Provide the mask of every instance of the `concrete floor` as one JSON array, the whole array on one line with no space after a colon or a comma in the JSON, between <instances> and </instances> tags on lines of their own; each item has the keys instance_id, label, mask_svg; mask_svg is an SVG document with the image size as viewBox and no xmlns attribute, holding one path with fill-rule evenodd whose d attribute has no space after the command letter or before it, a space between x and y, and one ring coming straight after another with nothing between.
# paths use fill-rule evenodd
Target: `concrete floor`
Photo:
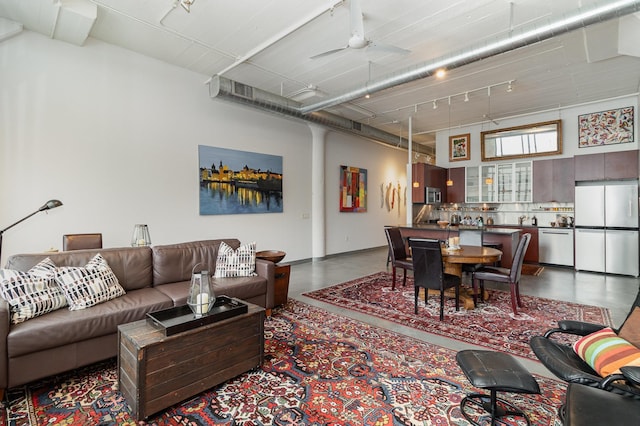
<instances>
[{"instance_id":1,"label":"concrete floor","mask_svg":"<svg viewBox=\"0 0 640 426\"><path fill-rule=\"evenodd\" d=\"M456 350L474 348L473 345L423 332L378 318L334 306L305 297L302 293L330 286L381 271L392 271L387 265L387 246L356 252L330 256L322 260L292 263L288 297L368 323L385 328L436 344ZM546 266L544 272L539 276L523 276L520 285L521 294L541 297L609 308L615 326L620 326L637 294L640 283L640 278L616 276L584 272L576 272L569 268ZM546 376L554 377L539 363L519 358L530 371ZM493 283L486 283L486 288L491 288Z\"/></svg>"}]
</instances>

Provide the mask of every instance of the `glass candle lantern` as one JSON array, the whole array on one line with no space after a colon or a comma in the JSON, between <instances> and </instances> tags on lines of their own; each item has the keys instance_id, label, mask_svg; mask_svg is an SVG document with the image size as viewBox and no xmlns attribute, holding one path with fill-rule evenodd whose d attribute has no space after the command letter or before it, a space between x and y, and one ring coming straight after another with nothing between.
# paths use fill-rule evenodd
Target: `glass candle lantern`
<instances>
[{"instance_id":1,"label":"glass candle lantern","mask_svg":"<svg viewBox=\"0 0 640 426\"><path fill-rule=\"evenodd\" d=\"M208 313L215 303L215 297L208 270L204 270L198 273L192 273L189 295L187 301L188 306L189 306L197 319Z\"/></svg>"},{"instance_id":2,"label":"glass candle lantern","mask_svg":"<svg viewBox=\"0 0 640 426\"><path fill-rule=\"evenodd\" d=\"M145 224L135 224L131 242L131 246L135 247L150 246L151 242L148 226Z\"/></svg>"}]
</instances>

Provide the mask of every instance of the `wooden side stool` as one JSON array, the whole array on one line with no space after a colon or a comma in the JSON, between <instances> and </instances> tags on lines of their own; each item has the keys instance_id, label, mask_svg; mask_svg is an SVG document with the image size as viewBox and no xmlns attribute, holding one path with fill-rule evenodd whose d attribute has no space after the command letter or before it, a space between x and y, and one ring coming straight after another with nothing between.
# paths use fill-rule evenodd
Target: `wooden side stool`
<instances>
[{"instance_id":1,"label":"wooden side stool","mask_svg":"<svg viewBox=\"0 0 640 426\"><path fill-rule=\"evenodd\" d=\"M507 424L499 419L508 416L525 418L526 424L530 426L530 421L524 412L512 404L497 397L497 391L514 393L537 394L541 392L536 380L520 362L510 355L502 352L475 350L465 350L457 352L456 361L470 382L476 387L489 390L491 394L471 393L461 400L460 408L463 415L471 424L478 425L480 419L474 420L465 409L467 405L472 404L483 409L491 415L491 426L497 422Z\"/></svg>"}]
</instances>

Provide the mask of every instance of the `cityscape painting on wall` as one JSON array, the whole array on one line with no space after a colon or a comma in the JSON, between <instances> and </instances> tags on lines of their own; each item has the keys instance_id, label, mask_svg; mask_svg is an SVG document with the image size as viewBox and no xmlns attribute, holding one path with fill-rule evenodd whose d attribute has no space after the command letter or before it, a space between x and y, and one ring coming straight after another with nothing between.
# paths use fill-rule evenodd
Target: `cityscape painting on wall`
<instances>
[{"instance_id":1,"label":"cityscape painting on wall","mask_svg":"<svg viewBox=\"0 0 640 426\"><path fill-rule=\"evenodd\" d=\"M283 157L279 156L214 147L198 145L199 161L199 185L200 215L213 215L259 213L283 213L283 198L282 194L283 174Z\"/></svg>"},{"instance_id":2,"label":"cityscape painting on wall","mask_svg":"<svg viewBox=\"0 0 640 426\"><path fill-rule=\"evenodd\" d=\"M344 166L340 166L340 212L367 212L367 207L366 203L367 197L367 170L355 167Z\"/></svg>"}]
</instances>

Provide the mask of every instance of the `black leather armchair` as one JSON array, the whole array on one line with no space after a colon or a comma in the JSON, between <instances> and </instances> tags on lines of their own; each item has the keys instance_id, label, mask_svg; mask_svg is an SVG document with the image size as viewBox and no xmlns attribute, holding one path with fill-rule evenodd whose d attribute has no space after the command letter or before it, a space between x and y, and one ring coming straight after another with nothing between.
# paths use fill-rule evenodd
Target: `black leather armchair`
<instances>
[{"instance_id":1,"label":"black leather armchair","mask_svg":"<svg viewBox=\"0 0 640 426\"><path fill-rule=\"evenodd\" d=\"M559 378L567 382L601 388L611 392L635 398L640 400L640 385L623 379L620 375L613 375L603 378L575 353L570 344L560 342L553 337L562 333L580 336L585 336L606 327L605 325L595 324L570 320L560 320L557 328L548 330L543 336L535 336L530 339L530 346L537 357L546 368ZM640 290L625 320L626 321L636 307L640 307Z\"/></svg>"},{"instance_id":2,"label":"black leather armchair","mask_svg":"<svg viewBox=\"0 0 640 426\"><path fill-rule=\"evenodd\" d=\"M640 425L640 401L636 399L595 388L571 382L568 386L564 405L558 410L564 426L599 425ZM630 384L640 385L640 367L622 367L620 377Z\"/></svg>"}]
</instances>

